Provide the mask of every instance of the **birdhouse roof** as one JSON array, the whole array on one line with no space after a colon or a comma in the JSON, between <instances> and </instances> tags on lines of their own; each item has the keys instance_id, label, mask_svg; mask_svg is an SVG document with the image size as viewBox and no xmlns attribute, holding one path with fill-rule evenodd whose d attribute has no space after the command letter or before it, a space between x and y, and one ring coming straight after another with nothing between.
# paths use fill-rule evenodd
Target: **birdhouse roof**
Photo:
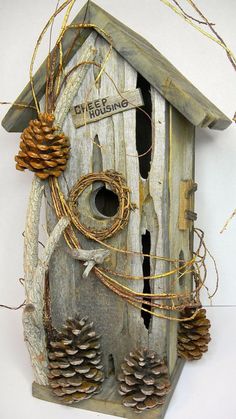
<instances>
[{"instance_id":1,"label":"birdhouse roof","mask_svg":"<svg viewBox=\"0 0 236 419\"><path fill-rule=\"evenodd\" d=\"M222 130L226 128L231 124L231 120L212 103L178 71L168 60L149 43L139 35L130 29L91 1L89 1L81 10L75 18L72 24L76 24L84 22L93 24L100 28L112 38L112 44L116 51L138 72L155 88L163 95L165 99L190 121L194 126L209 127L215 129ZM3 119L2 124L5 129L10 132L21 132L28 124L29 120L36 118L36 110L28 108L20 108L16 106L12 106ZM67 31L63 39L63 50L68 62L87 38L93 29L89 28L84 28L80 30L80 34L71 48L72 41L74 40L74 30ZM35 90L38 100L44 95L45 90L47 63L46 59L34 76ZM30 105L34 104L30 83L29 83L22 92L15 102ZM102 31L99 32L102 37Z\"/></svg>"}]
</instances>

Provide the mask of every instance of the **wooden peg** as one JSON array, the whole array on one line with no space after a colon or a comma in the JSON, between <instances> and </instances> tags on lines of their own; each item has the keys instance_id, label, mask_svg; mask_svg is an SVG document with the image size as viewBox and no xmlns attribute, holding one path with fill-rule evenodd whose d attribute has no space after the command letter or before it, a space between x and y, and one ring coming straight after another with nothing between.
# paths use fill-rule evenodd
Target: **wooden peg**
<instances>
[{"instance_id":1,"label":"wooden peg","mask_svg":"<svg viewBox=\"0 0 236 419\"><path fill-rule=\"evenodd\" d=\"M191 227L193 222L197 219L197 215L194 211L194 194L197 189L197 185L192 179L190 180L184 180L180 182L180 193L179 216L179 229L182 230L186 230Z\"/></svg>"}]
</instances>

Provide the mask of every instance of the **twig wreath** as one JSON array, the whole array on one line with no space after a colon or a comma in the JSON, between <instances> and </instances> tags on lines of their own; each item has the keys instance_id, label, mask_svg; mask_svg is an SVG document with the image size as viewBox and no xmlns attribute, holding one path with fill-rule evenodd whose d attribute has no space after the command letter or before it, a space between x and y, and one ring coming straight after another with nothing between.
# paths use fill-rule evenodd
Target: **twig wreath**
<instances>
[{"instance_id":1,"label":"twig wreath","mask_svg":"<svg viewBox=\"0 0 236 419\"><path fill-rule=\"evenodd\" d=\"M88 238L94 237L100 240L103 240L112 236L117 233L120 229L124 229L127 224L129 219L130 211L135 209L135 206L131 204L130 197L130 191L123 176L116 172L109 170L109 171L97 173L91 173L80 178L69 192L68 201L70 210L73 215L71 219L76 228ZM97 181L103 182L109 186L113 192L117 195L119 203L117 214L112 219L112 224L107 228L97 231L85 226L80 222L79 215L79 208L77 202L80 195L90 186Z\"/></svg>"}]
</instances>

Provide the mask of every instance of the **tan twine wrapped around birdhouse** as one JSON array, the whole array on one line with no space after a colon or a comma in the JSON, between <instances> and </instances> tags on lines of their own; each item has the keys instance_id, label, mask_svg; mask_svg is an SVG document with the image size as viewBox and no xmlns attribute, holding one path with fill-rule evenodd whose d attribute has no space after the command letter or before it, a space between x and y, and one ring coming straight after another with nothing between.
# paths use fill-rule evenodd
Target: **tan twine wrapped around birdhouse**
<instances>
[{"instance_id":1,"label":"tan twine wrapped around birdhouse","mask_svg":"<svg viewBox=\"0 0 236 419\"><path fill-rule=\"evenodd\" d=\"M79 249L80 245L77 237L74 231L73 225L87 237L95 241L111 251L136 256L145 256L153 259L165 261L173 265L173 269L167 272L150 276L140 276L128 275L124 272L119 272L104 268L95 266L94 271L103 284L120 297L124 299L133 306L141 310L149 313L157 317L167 319L174 321L182 322L194 319L198 312L198 308L200 304L199 293L202 287L205 287L206 274L205 259L208 251L204 242L204 233L198 229L194 230L199 239L199 246L192 259L179 265L179 259L174 259L135 252L129 250L116 248L96 237L96 232L91 231L91 229L81 230L77 218L77 214L74 213L70 204L66 200L60 188L59 183L54 177L49 180L51 190L52 200L58 219L65 215L71 219L72 224L67 228L64 234L65 239L68 245L71 249L75 248ZM192 292L149 294L135 292L127 286L121 284L113 276L129 280L140 280L147 279L156 280L162 278L171 278L177 274L178 280L188 273L193 273L195 287ZM183 317L177 317L159 312L154 311L154 309L176 312L182 312L187 305L197 309L189 316ZM144 297L149 297L149 301L145 300L145 304L150 307L147 309L142 306ZM170 300L169 304L156 303L157 300ZM216 288L213 294L209 296L211 299L216 292L218 287L218 272ZM201 277L201 271L203 268L203 277Z\"/></svg>"}]
</instances>

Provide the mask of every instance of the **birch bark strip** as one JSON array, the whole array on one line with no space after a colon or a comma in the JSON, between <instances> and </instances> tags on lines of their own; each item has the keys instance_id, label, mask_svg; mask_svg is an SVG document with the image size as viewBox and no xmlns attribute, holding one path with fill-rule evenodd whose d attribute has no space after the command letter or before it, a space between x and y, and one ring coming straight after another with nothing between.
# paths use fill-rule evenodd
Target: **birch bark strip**
<instances>
[{"instance_id":1,"label":"birch bark strip","mask_svg":"<svg viewBox=\"0 0 236 419\"><path fill-rule=\"evenodd\" d=\"M46 339L43 321L44 291L44 281L50 258L64 230L69 225L69 220L64 216L57 224L54 229L48 240L44 250L35 270L33 271L32 266L28 265L29 269L26 273L25 281L26 295L26 305L23 314L23 318L24 336L30 356L35 377L35 381L39 384L46 385L48 384L47 373L47 358ZM35 228L32 235L27 237L26 242L31 242L33 247L38 240L38 230ZM32 212L36 218L31 217L27 220L27 224L34 221L39 215L33 205ZM37 207L40 212L40 207L37 200L34 201ZM32 205L32 201L30 201L30 206ZM33 187L31 191L35 191ZM33 275L30 274L34 271Z\"/></svg>"},{"instance_id":2,"label":"birch bark strip","mask_svg":"<svg viewBox=\"0 0 236 419\"><path fill-rule=\"evenodd\" d=\"M28 348L35 377L35 381L39 384L48 385L47 372L47 357L46 338L43 321L44 293L44 283L46 274L51 256L63 232L70 222L65 216L58 222L48 239L40 260L38 254L38 244L40 212L44 187L44 182L35 176L32 183L32 187L29 199L26 222L24 248L24 262L25 282L26 304L23 314L24 337ZM74 97L88 70L88 65L84 64L73 73L58 102L55 114L55 124L62 126ZM90 46L81 60L86 61L93 59L96 51Z\"/></svg>"}]
</instances>

